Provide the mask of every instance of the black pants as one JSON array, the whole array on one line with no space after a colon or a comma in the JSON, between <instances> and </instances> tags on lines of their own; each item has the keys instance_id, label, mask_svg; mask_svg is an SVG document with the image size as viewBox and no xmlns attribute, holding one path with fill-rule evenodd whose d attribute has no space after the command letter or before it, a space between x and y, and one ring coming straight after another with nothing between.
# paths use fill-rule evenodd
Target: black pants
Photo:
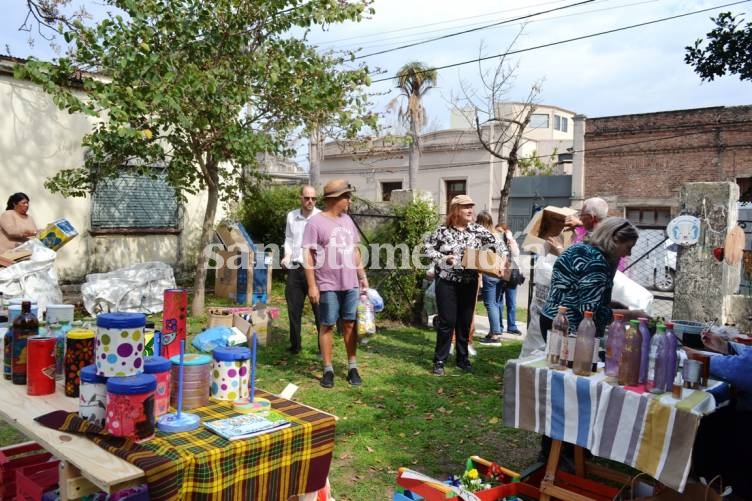
<instances>
[{"instance_id":1,"label":"black pants","mask_svg":"<svg viewBox=\"0 0 752 501\"><path fill-rule=\"evenodd\" d=\"M541 314L539 316L539 327L544 341L547 341L548 330L552 328L553 320Z\"/></svg>"},{"instance_id":2,"label":"black pants","mask_svg":"<svg viewBox=\"0 0 752 501\"><path fill-rule=\"evenodd\" d=\"M308 288L303 266L288 269L285 297L287 303L290 333L290 347L292 351L300 351L302 343L301 336L301 320L305 301L308 295ZM318 305L312 305L317 333L318 334L320 325Z\"/></svg>"},{"instance_id":3,"label":"black pants","mask_svg":"<svg viewBox=\"0 0 752 501\"><path fill-rule=\"evenodd\" d=\"M449 356L452 335L455 334L456 365L462 366L468 363L468 341L471 324L474 317L474 311L478 286L477 282L465 283L455 283L436 277L436 297L438 320L436 345L433 363L445 363Z\"/></svg>"}]
</instances>

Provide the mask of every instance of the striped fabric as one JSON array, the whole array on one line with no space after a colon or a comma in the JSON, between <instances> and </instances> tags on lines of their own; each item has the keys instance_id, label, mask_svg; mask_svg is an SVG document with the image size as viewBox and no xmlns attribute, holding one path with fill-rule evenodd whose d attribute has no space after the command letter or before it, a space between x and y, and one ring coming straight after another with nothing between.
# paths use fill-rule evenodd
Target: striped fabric
<instances>
[{"instance_id":1,"label":"striped fabric","mask_svg":"<svg viewBox=\"0 0 752 501\"><path fill-rule=\"evenodd\" d=\"M673 399L670 394L659 395L641 394L608 384L602 371L588 377L576 377L570 370L562 371L547 370L544 358L531 357L510 362L506 365L504 381L503 417L505 425L531 431L590 449L594 455L621 462L649 474L667 486L680 491L684 489L690 467L693 442L701 416L715 410L715 400L710 393L685 389L683 400Z\"/></svg>"},{"instance_id":2,"label":"striped fabric","mask_svg":"<svg viewBox=\"0 0 752 501\"><path fill-rule=\"evenodd\" d=\"M314 492L325 486L334 448L335 420L333 416L257 389L257 396L270 400L274 410L279 412L293 424L289 427L245 440L228 441L202 426L193 431L169 434L158 431L155 438L139 444L109 436L91 437L99 445L145 470L151 499L232 500L272 500L287 499L290 495ZM200 417L202 422L228 417L237 414L230 403L212 403L211 405L189 411ZM82 430L71 426L78 414L64 414L68 416L66 430L99 434L96 430Z\"/></svg>"}]
</instances>

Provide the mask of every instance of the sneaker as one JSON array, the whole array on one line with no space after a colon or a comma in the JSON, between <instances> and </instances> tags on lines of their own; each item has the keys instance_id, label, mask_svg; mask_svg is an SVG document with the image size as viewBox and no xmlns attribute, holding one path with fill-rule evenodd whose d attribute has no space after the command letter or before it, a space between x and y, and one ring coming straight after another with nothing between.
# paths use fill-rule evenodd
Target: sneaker
<instances>
[{"instance_id":1,"label":"sneaker","mask_svg":"<svg viewBox=\"0 0 752 501\"><path fill-rule=\"evenodd\" d=\"M299 347L288 347L287 350L289 354L295 355L299 354L301 352L301 348Z\"/></svg>"},{"instance_id":2,"label":"sneaker","mask_svg":"<svg viewBox=\"0 0 752 501\"><path fill-rule=\"evenodd\" d=\"M468 352L469 356L477 356L477 351L472 345L468 345Z\"/></svg>"},{"instance_id":3,"label":"sneaker","mask_svg":"<svg viewBox=\"0 0 752 501\"><path fill-rule=\"evenodd\" d=\"M347 378L346 379L348 383L352 386L359 386L362 384L362 380L358 372L357 368L351 368L348 372Z\"/></svg>"},{"instance_id":4,"label":"sneaker","mask_svg":"<svg viewBox=\"0 0 752 501\"><path fill-rule=\"evenodd\" d=\"M481 343L486 344L493 344L500 345L501 343L501 335L499 334L490 333L484 337L480 340Z\"/></svg>"},{"instance_id":5,"label":"sneaker","mask_svg":"<svg viewBox=\"0 0 752 501\"><path fill-rule=\"evenodd\" d=\"M433 375L439 376L443 376L445 375L444 364L440 362L435 362L433 368Z\"/></svg>"},{"instance_id":6,"label":"sneaker","mask_svg":"<svg viewBox=\"0 0 752 501\"><path fill-rule=\"evenodd\" d=\"M457 368L461 370L462 372L467 373L472 373L473 371L472 366L469 361L464 363L457 363Z\"/></svg>"},{"instance_id":7,"label":"sneaker","mask_svg":"<svg viewBox=\"0 0 752 501\"><path fill-rule=\"evenodd\" d=\"M452 355L454 354L455 350L455 345L453 342L450 346L450 349L449 354Z\"/></svg>"},{"instance_id":8,"label":"sneaker","mask_svg":"<svg viewBox=\"0 0 752 501\"><path fill-rule=\"evenodd\" d=\"M332 388L334 385L334 373L331 371L325 371L320 381L320 385L325 388Z\"/></svg>"},{"instance_id":9,"label":"sneaker","mask_svg":"<svg viewBox=\"0 0 752 501\"><path fill-rule=\"evenodd\" d=\"M505 332L516 335L520 335L522 334L520 330L516 328L512 328L514 329L509 329Z\"/></svg>"}]
</instances>

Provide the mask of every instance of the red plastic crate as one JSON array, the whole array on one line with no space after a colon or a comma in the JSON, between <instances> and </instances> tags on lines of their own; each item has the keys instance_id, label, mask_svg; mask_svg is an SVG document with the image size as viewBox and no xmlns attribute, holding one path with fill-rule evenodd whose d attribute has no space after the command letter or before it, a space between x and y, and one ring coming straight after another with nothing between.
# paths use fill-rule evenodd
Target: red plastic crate
<instances>
[{"instance_id":1,"label":"red plastic crate","mask_svg":"<svg viewBox=\"0 0 752 501\"><path fill-rule=\"evenodd\" d=\"M18 469L27 466L46 462L51 458L51 454L46 451L38 444L34 442L26 442L28 443L18 444L0 448L0 501L6 501L15 499L16 491L16 473Z\"/></svg>"},{"instance_id":2,"label":"red plastic crate","mask_svg":"<svg viewBox=\"0 0 752 501\"><path fill-rule=\"evenodd\" d=\"M16 495L18 501L40 501L45 493L58 488L59 478L59 461L56 460L23 467L16 471Z\"/></svg>"}]
</instances>

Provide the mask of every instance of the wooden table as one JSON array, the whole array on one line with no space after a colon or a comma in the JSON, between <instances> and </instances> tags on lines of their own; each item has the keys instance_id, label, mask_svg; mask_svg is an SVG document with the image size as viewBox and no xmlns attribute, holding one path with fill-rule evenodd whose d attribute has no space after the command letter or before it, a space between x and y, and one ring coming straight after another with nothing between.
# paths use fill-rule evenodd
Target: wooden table
<instances>
[{"instance_id":1,"label":"wooden table","mask_svg":"<svg viewBox=\"0 0 752 501\"><path fill-rule=\"evenodd\" d=\"M259 395L270 399L274 408L280 410L293 423L291 427L270 434L230 443L201 427L194 431L172 435L158 432L157 438L143 444L161 457L168 458L175 467L182 498L224 499L225 493L235 498L284 499L291 495L310 493L324 487L333 451L335 416L259 390ZM143 470L97 446L87 438L45 427L37 423L33 418L55 411L77 412L78 399L65 397L61 384L54 395L29 397L25 387L0 379L0 417L40 444L61 461L60 491L62 499L74 499L99 490L109 493L131 486L145 483L146 474ZM220 403L192 411L215 419L234 412L228 403ZM205 471L217 471L216 475L206 478ZM232 466L232 472L220 473Z\"/></svg>"},{"instance_id":2,"label":"wooden table","mask_svg":"<svg viewBox=\"0 0 752 501\"><path fill-rule=\"evenodd\" d=\"M547 466L546 477L541 485L542 499L550 495L563 499L586 499L575 495L568 496L553 484L562 442L572 443L581 448L589 449L594 455L624 463L650 475L668 487L679 491L683 491L689 472L694 438L702 415L715 411L716 403L712 394L706 391L684 389L682 399L673 399L670 394L656 395L631 391L608 383L602 370L589 377L577 377L571 370L561 371L549 370L546 366L545 358L533 356L525 359L511 360L505 368L503 415L505 425L536 432L553 438L553 444ZM576 474L583 475L585 471L580 450L576 449ZM713 381L711 386L723 384ZM616 480L623 480L623 476L616 476Z\"/></svg>"}]
</instances>

